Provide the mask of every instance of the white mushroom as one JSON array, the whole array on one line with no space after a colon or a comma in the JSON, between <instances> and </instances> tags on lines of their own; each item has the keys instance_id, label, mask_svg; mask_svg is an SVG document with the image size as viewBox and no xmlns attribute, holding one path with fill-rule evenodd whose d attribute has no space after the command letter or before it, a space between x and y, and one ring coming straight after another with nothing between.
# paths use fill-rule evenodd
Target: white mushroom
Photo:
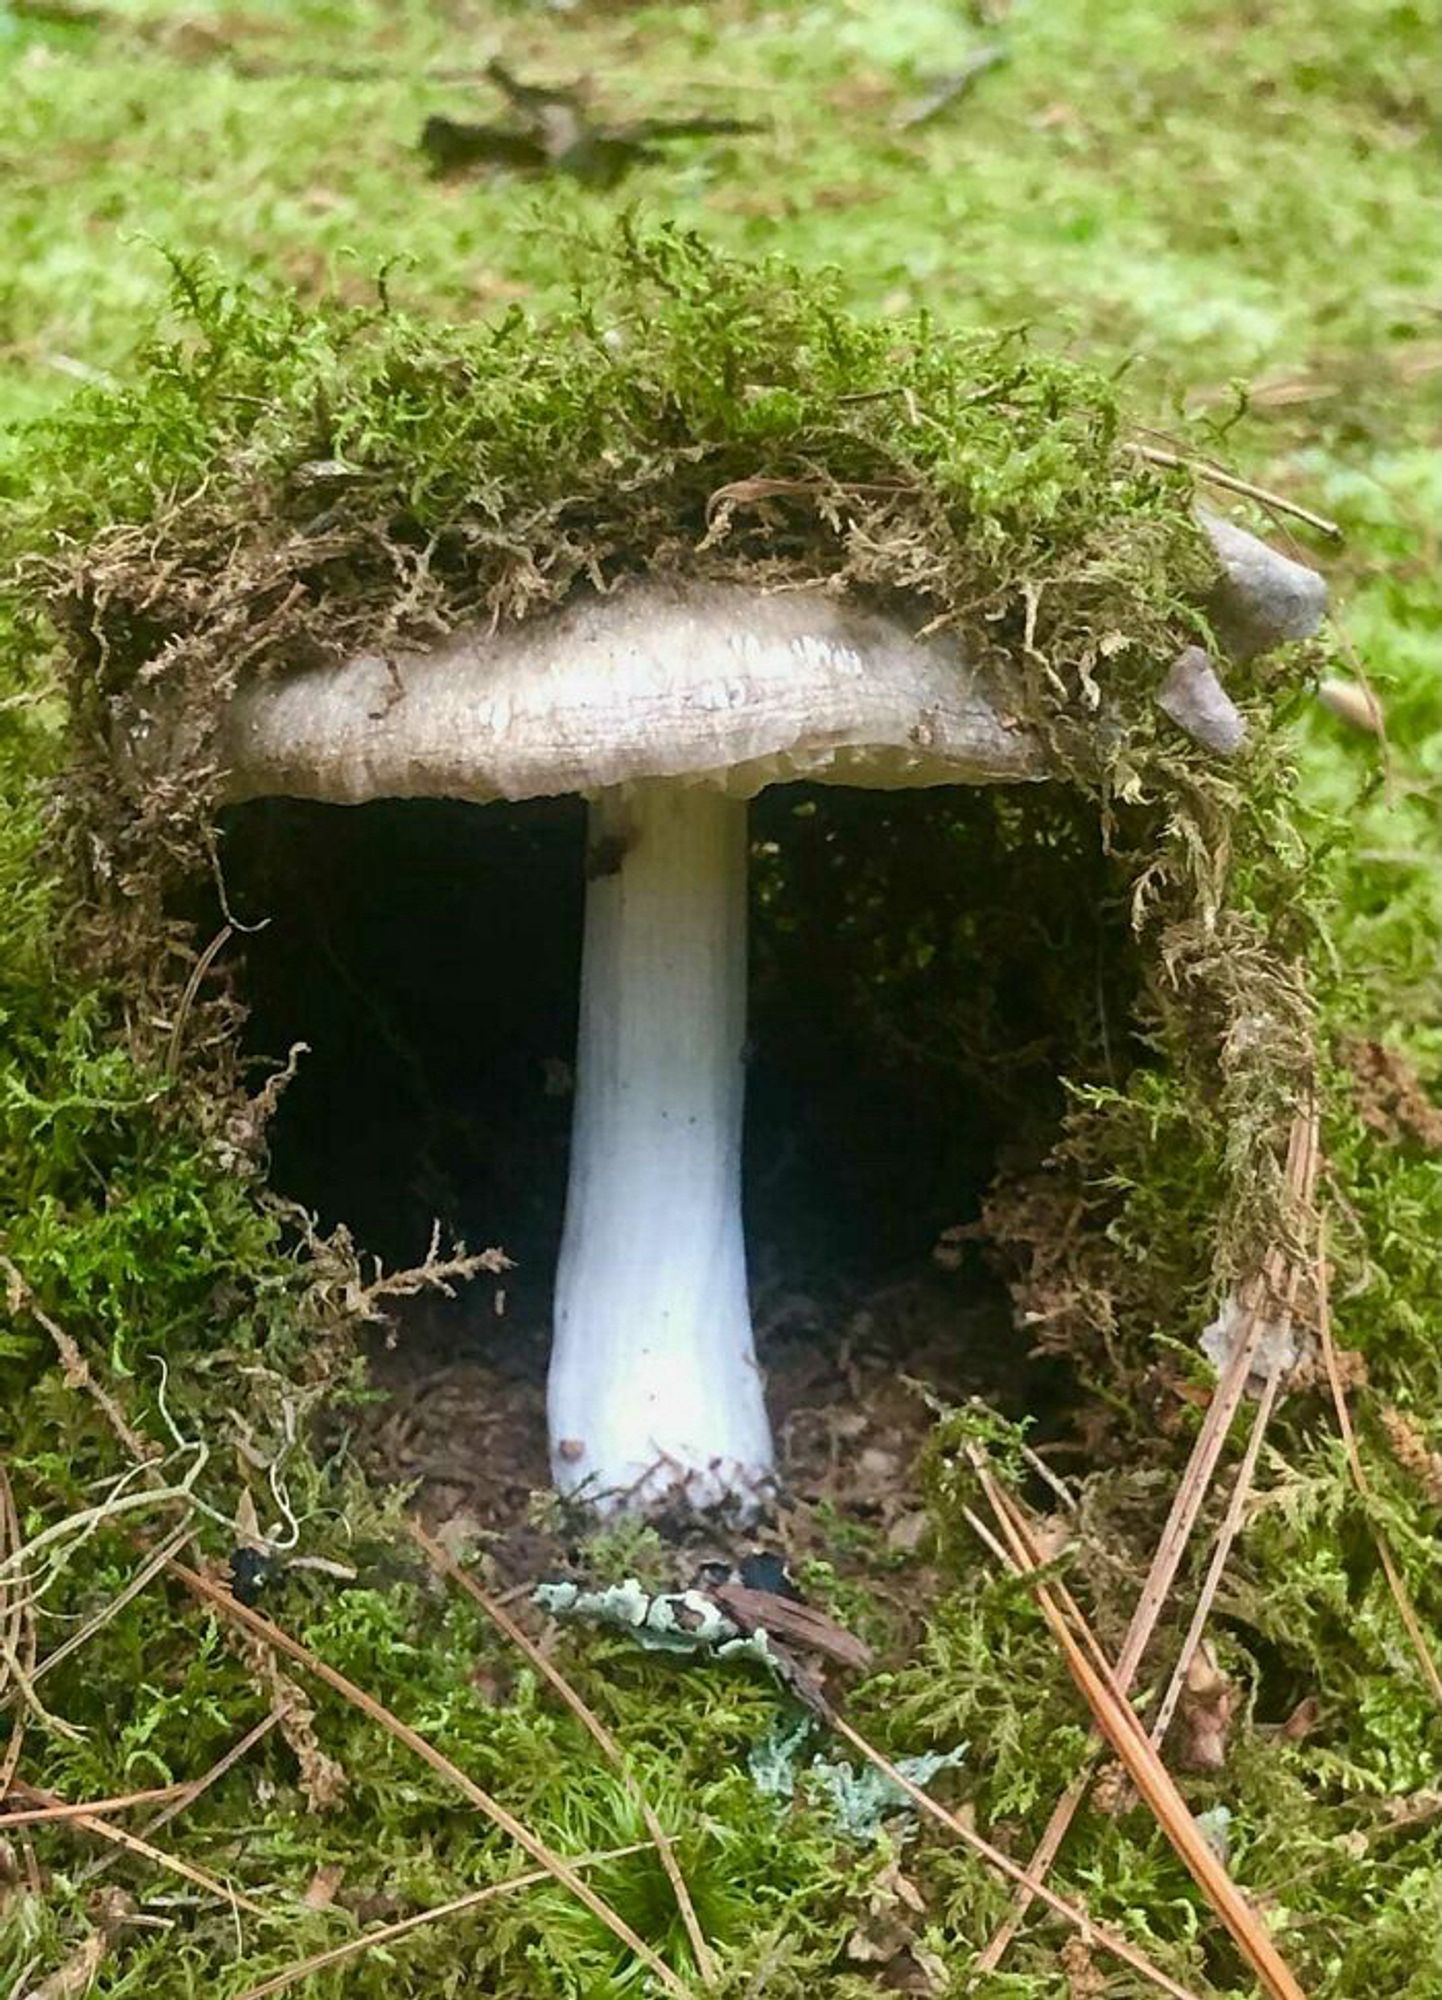
<instances>
[{"instance_id":1,"label":"white mushroom","mask_svg":"<svg viewBox=\"0 0 1442 2000\"><path fill-rule=\"evenodd\" d=\"M1029 780L1047 775L1038 742L1003 719L952 640L918 643L905 628L818 590L767 595L742 585L639 582L497 633L462 632L426 653L369 657L241 686L226 715L220 747L232 800L279 794L340 803L428 795L481 801L578 792L591 800L576 1095L565 1225L556 1285L548 1409L555 1482L604 1506L654 1507L679 1494L692 1505L758 1504L772 1475L772 1444L752 1338L740 1215L746 988L746 799L771 782L800 778L884 788Z\"/></svg>"},{"instance_id":2,"label":"white mushroom","mask_svg":"<svg viewBox=\"0 0 1442 2000\"><path fill-rule=\"evenodd\" d=\"M282 677L244 680L223 718L220 752L232 800L279 794L348 804L403 796L506 801L576 792L591 801L575 1106L565 1224L556 1284L548 1411L555 1482L604 1506L655 1507L678 1493L694 1505L758 1502L772 1474L772 1445L751 1331L741 1219L741 1147L746 989L746 800L769 783L797 778L887 788L1032 780L1047 775L1040 743L1005 718L951 639L920 643L903 627L819 589L768 594L740 584L638 581L498 632L462 631L424 652L359 657ZM1321 579L1214 516L1202 517L1224 568L1211 614L1239 658L1312 628L1326 598ZM1168 714L1216 750L1235 750L1245 731L1204 653L1192 647L1175 661L1158 695Z\"/></svg>"}]
</instances>

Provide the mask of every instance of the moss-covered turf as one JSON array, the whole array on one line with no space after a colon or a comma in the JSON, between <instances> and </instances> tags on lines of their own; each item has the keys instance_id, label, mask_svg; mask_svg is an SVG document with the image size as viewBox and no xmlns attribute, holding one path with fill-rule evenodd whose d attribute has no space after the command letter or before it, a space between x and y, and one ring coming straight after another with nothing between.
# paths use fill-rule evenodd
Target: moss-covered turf
<instances>
[{"instance_id":1,"label":"moss-covered turf","mask_svg":"<svg viewBox=\"0 0 1442 2000\"><path fill-rule=\"evenodd\" d=\"M1395 1613L1370 1530L1383 1525L1429 1632L1440 1626L1442 1181L1425 1122L1359 1110L1349 1038L1384 1040L1429 1088L1438 1076L1442 356L1433 102L1442 23L1427 4L930 6L397 7L338 1L245 9L0 7L9 242L0 284L4 493L21 580L5 597L0 705L0 1323L5 1469L25 1536L132 1492L136 1509L31 1559L41 1658L114 1598L177 1516L146 1493L97 1398L54 1358L67 1333L171 1485L193 1481L199 1546L223 1555L243 1489L266 1527L292 1512L304 1550L357 1573L285 1569L264 1600L281 1623L396 1709L564 1853L636 1839L636 1814L583 1735L465 1607L442 1597L341 1448L318 1461L311 1420L355 1377L356 1264L264 1198L221 1007L185 990L195 948L162 901L205 830L204 722L241 639L273 649L379 630L407 591L406 630L547 600L596 559L608 570L694 551L715 488L760 471L816 483L760 527L744 509L706 559L851 574L1013 641L1025 586L1042 578L1040 647L1060 676L1019 687L1114 828L1121 884L1152 857L1139 1022L1151 1045L1131 1078L1080 1077L1071 1145L1088 1190L1090 1314L1055 1323L1099 1420L1075 1581L1113 1638L1188 1445L1196 1332L1278 1221L1277 1141L1312 1066L1323 1096L1337 1338L1366 1363L1352 1397L1375 1497L1356 1500L1324 1396L1295 1394L1279 1417L1221 1598L1216 1646L1243 1695L1224 1770L1184 1780L1195 1808L1227 1808L1232 1862L1314 1997L1442 1992L1437 1713ZM608 1641L565 1644L567 1670L621 1737L677 1848L731 1993L866 1995L888 1976L1028 2000L1067 1993L1058 1927L1033 1919L999 1973L968 1987L968 1963L1007 1901L1001 1883L928 1832L903 1851L926 1912L898 1903L886 1852L847 1848L816 1803L777 1816L744 1767L779 1698L747 1671L681 1672ZM132 1858L111 1863L151 1923L117 1931L94 1991L230 1997L374 1916L400 1914L505 1874L514 1858L442 1784L333 1697L307 1686L315 1716L296 1714L155 1840L265 1905L257 1918ZM1306 697L1317 654L1237 677L1259 744L1225 775L1154 721L1141 693L1165 645L1191 634L1206 561L1186 523L1186 482L1146 471L1124 449L1145 422L1339 518L1348 538L1327 561L1346 629L1389 709L1390 765ZM941 1430L932 1478L941 1589L921 1645L854 1690L851 1713L893 1752L971 1745L949 1789L1022 1854L1083 1754L1083 1717L1044 1626L958 1528L954 1439ZM27 1620L0 1621L21 1778L76 1801L200 1774L269 1709L269 1668L173 1586L154 1581L23 1696ZM592 72L608 113L716 110L766 119L764 134L691 144L608 195L574 185L429 180L413 145L428 112L493 114L483 63L500 51L522 75ZM551 1888L502 1899L314 1981L316 1993L639 1994L648 1982L583 1911ZM1252 1990L1148 1816L1083 1813L1057 1878L1205 1995ZM95 1840L48 1828L0 1855L0 1980L28 1994L95 1934ZM171 671L194 784L166 797L115 774L109 726L172 635ZM598 1867L595 1886L681 1968L688 1956L660 1865L647 1854ZM1103 658L1128 727L1090 766L1065 726L1095 639L1117 631ZM927 76L991 40L1008 51L947 114L900 129ZM835 279L719 264L661 223ZM308 1910L299 1897L322 1866L344 1869L342 1904ZM593 1554L600 1569L658 1559L636 1536ZM865 1957L899 1911L919 1949ZM1009 1204L1013 1256L1036 1214ZM324 511L325 561L299 548ZM1276 1727L1311 1699L1306 1733Z\"/></svg>"}]
</instances>

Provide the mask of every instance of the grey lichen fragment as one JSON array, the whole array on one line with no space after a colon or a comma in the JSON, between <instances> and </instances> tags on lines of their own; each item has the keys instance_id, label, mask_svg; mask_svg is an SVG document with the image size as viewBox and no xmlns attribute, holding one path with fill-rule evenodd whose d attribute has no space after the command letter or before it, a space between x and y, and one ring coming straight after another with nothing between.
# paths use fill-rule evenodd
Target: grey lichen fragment
<instances>
[{"instance_id":1,"label":"grey lichen fragment","mask_svg":"<svg viewBox=\"0 0 1442 2000\"><path fill-rule=\"evenodd\" d=\"M1223 1867L1230 1867L1234 1814L1228 1806L1222 1804L1210 1808L1194 1816L1197 1829Z\"/></svg>"},{"instance_id":2,"label":"grey lichen fragment","mask_svg":"<svg viewBox=\"0 0 1442 2000\"><path fill-rule=\"evenodd\" d=\"M789 1804L800 1786L825 1804L843 1835L862 1845L880 1838L886 1821L900 1814L915 1816L916 1805L906 1790L883 1772L869 1765L859 1769L848 1763L815 1754L804 1764L801 1757L814 1728L808 1717L792 1725L780 1724L754 1745L747 1761L752 1779L763 1794ZM969 1746L963 1742L949 1750L893 1759L896 1770L913 1784L924 1788L940 1771L963 1765Z\"/></svg>"},{"instance_id":3,"label":"grey lichen fragment","mask_svg":"<svg viewBox=\"0 0 1442 2000\"><path fill-rule=\"evenodd\" d=\"M1225 1299L1216 1318L1201 1333L1197 1344L1219 1378L1229 1369L1243 1340L1254 1336L1255 1343L1248 1369L1247 1392L1259 1399L1273 1373L1285 1379L1311 1359L1314 1345L1307 1333L1287 1319L1265 1318L1256 1329L1241 1301L1233 1294Z\"/></svg>"},{"instance_id":4,"label":"grey lichen fragment","mask_svg":"<svg viewBox=\"0 0 1442 2000\"><path fill-rule=\"evenodd\" d=\"M1199 510L1199 519L1223 568L1206 607L1215 633L1231 658L1243 663L1281 644L1310 637L1318 628L1327 610L1327 584L1319 572L1278 552L1262 540L1210 511Z\"/></svg>"},{"instance_id":5,"label":"grey lichen fragment","mask_svg":"<svg viewBox=\"0 0 1442 2000\"><path fill-rule=\"evenodd\" d=\"M532 1593L532 1602L555 1617L587 1622L626 1634L648 1650L724 1659L749 1658L774 1669L775 1662L765 1631L759 1630L747 1636L703 1593L691 1590L669 1593L650 1593L633 1577L619 1584L590 1592L571 1582L539 1583Z\"/></svg>"},{"instance_id":6,"label":"grey lichen fragment","mask_svg":"<svg viewBox=\"0 0 1442 2000\"><path fill-rule=\"evenodd\" d=\"M1247 723L1221 684L1209 655L1201 647L1191 646L1183 650L1174 661L1157 695L1158 705L1180 727L1204 746L1226 755L1234 754L1247 740Z\"/></svg>"}]
</instances>

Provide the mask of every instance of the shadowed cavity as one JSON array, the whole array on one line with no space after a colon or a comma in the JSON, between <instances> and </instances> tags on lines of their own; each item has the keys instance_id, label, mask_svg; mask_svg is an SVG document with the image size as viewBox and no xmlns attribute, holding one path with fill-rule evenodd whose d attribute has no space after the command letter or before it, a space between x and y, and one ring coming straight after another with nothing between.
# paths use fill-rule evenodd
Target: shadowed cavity
<instances>
[{"instance_id":1,"label":"shadowed cavity","mask_svg":"<svg viewBox=\"0 0 1442 2000\"><path fill-rule=\"evenodd\" d=\"M903 1289L923 1302L918 1348L957 1343L968 1383L1016 1409L1065 1399L1059 1371L1028 1362L982 1243L966 1244L959 1271L939 1270L931 1253L942 1230L974 1222L993 1176L1040 1160L1055 1137L1064 1099L1059 1077L1119 1081L1137 1054L1129 1031L1138 967L1093 811L1054 787L874 792L802 785L772 788L751 805L751 947L745 1177L747 1253L761 1353L788 1336L838 1344L867 1300ZM490 806L395 800L350 809L274 799L229 810L221 832L228 908L247 925L237 971L257 1083L298 1041L309 1045L270 1129L271 1184L393 1266L421 1259L434 1221L474 1249L498 1243L516 1260L501 1321L489 1286L441 1312L445 1345L458 1354L520 1334L542 1356L565 1192L586 859L584 806L568 799ZM905 1330L895 1360L908 1366Z\"/></svg>"}]
</instances>

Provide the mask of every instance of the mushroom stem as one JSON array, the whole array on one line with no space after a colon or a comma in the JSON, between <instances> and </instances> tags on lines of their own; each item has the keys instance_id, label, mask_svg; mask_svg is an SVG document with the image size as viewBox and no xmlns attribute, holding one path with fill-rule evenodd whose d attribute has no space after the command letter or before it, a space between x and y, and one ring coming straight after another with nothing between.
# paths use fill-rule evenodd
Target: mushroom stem
<instances>
[{"instance_id":1,"label":"mushroom stem","mask_svg":"<svg viewBox=\"0 0 1442 2000\"><path fill-rule=\"evenodd\" d=\"M605 1508L656 1506L680 1491L694 1507L734 1500L754 1509L770 1474L773 1453L750 1324L741 1211L741 1150L746 992L746 804L707 787L658 782L602 792L591 805L575 1105L565 1226L557 1274L548 1412L555 1483Z\"/></svg>"}]
</instances>

